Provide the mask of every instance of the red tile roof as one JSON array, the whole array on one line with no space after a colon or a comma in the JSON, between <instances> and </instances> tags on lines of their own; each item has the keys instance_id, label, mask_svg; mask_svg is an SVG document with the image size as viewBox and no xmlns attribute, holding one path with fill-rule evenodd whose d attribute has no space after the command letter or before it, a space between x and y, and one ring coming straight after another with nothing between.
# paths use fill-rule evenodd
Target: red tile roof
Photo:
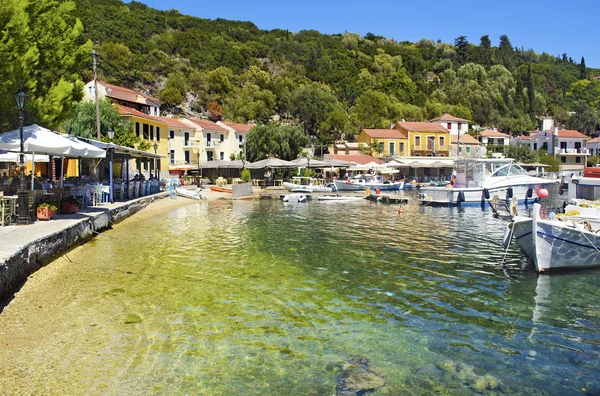
<instances>
[{"instance_id":1,"label":"red tile roof","mask_svg":"<svg viewBox=\"0 0 600 396\"><path fill-rule=\"evenodd\" d=\"M107 94L109 97L126 101L145 104L148 104L146 100L140 100L139 95L156 105L160 105L160 100L144 93L136 91L131 89L118 86L106 83L102 81L98 81L98 84L102 85L106 88Z\"/></svg>"},{"instance_id":2,"label":"red tile roof","mask_svg":"<svg viewBox=\"0 0 600 396\"><path fill-rule=\"evenodd\" d=\"M502 133L498 131L492 130L486 130L479 132L479 136L484 137L497 137L510 138L510 135Z\"/></svg>"},{"instance_id":3,"label":"red tile roof","mask_svg":"<svg viewBox=\"0 0 600 396\"><path fill-rule=\"evenodd\" d=\"M587 136L576 130L558 130L558 137L565 138L587 138Z\"/></svg>"},{"instance_id":4,"label":"red tile roof","mask_svg":"<svg viewBox=\"0 0 600 396\"><path fill-rule=\"evenodd\" d=\"M479 141L470 135L466 134L461 134L460 137L460 144L475 145L477 145L482 144ZM451 144L458 144L458 134L451 134Z\"/></svg>"},{"instance_id":5,"label":"red tile roof","mask_svg":"<svg viewBox=\"0 0 600 396\"><path fill-rule=\"evenodd\" d=\"M212 131L223 132L229 132L228 130L211 121L207 120L192 119L188 119L188 120L197 125L203 129L207 129Z\"/></svg>"},{"instance_id":6,"label":"red tile roof","mask_svg":"<svg viewBox=\"0 0 600 396\"><path fill-rule=\"evenodd\" d=\"M370 162L387 163L379 158L374 157L369 155L333 155L329 154L325 156L331 159L335 159L352 162L356 162L358 164L366 164Z\"/></svg>"},{"instance_id":7,"label":"red tile roof","mask_svg":"<svg viewBox=\"0 0 600 396\"><path fill-rule=\"evenodd\" d=\"M443 113L442 115L438 117L431 120L429 121L433 122L446 121L465 122L470 122L470 120L468 120L456 117L448 113Z\"/></svg>"},{"instance_id":8,"label":"red tile roof","mask_svg":"<svg viewBox=\"0 0 600 396\"><path fill-rule=\"evenodd\" d=\"M518 139L525 140L531 140L531 136L524 135L520 135L516 137L520 138Z\"/></svg>"},{"instance_id":9,"label":"red tile roof","mask_svg":"<svg viewBox=\"0 0 600 396\"><path fill-rule=\"evenodd\" d=\"M594 143L599 143L599 138L597 137L595 138L593 138L589 140L586 142L587 144Z\"/></svg>"},{"instance_id":10,"label":"red tile roof","mask_svg":"<svg viewBox=\"0 0 600 396\"><path fill-rule=\"evenodd\" d=\"M178 119L179 118L169 117L159 117L160 119L171 127L178 128L193 129L193 127L192 127Z\"/></svg>"},{"instance_id":11,"label":"red tile roof","mask_svg":"<svg viewBox=\"0 0 600 396\"><path fill-rule=\"evenodd\" d=\"M400 139L404 139L407 137L399 131L394 129L363 129L362 131L364 132L372 138L379 138Z\"/></svg>"},{"instance_id":12,"label":"red tile roof","mask_svg":"<svg viewBox=\"0 0 600 396\"><path fill-rule=\"evenodd\" d=\"M120 115L127 116L135 116L137 117L146 119L166 123L163 119L163 117L159 117L153 116L147 114L132 108L121 105L117 105L118 107L118 112Z\"/></svg>"},{"instance_id":13,"label":"red tile roof","mask_svg":"<svg viewBox=\"0 0 600 396\"><path fill-rule=\"evenodd\" d=\"M250 130L254 128L254 125L252 125L236 123L221 121L221 122L229 127L234 129L236 132L245 133L249 132Z\"/></svg>"},{"instance_id":14,"label":"red tile roof","mask_svg":"<svg viewBox=\"0 0 600 396\"><path fill-rule=\"evenodd\" d=\"M424 122L399 122L394 125L394 129L400 128L408 131L417 132L450 132L446 128L441 125L436 123Z\"/></svg>"}]
</instances>

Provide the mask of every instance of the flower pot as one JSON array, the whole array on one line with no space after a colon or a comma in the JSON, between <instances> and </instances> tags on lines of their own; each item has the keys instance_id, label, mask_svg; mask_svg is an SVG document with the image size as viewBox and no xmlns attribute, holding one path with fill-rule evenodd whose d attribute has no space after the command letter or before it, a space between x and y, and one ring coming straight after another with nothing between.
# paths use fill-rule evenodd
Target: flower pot
<instances>
[{"instance_id":1,"label":"flower pot","mask_svg":"<svg viewBox=\"0 0 600 396\"><path fill-rule=\"evenodd\" d=\"M36 212L37 218L37 219L42 220L49 220L53 218L56 215L57 211L52 209L51 208L46 206L47 207L38 207Z\"/></svg>"},{"instance_id":2,"label":"flower pot","mask_svg":"<svg viewBox=\"0 0 600 396\"><path fill-rule=\"evenodd\" d=\"M65 214L69 214L76 213L78 210L78 206L69 202L63 201L62 200L61 207L61 213Z\"/></svg>"}]
</instances>

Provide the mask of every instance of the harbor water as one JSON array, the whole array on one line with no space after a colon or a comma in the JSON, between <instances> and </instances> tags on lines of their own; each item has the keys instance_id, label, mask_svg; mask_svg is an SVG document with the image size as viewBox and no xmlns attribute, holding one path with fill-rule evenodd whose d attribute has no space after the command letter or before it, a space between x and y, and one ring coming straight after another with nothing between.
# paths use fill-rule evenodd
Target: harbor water
<instances>
[{"instance_id":1,"label":"harbor water","mask_svg":"<svg viewBox=\"0 0 600 396\"><path fill-rule=\"evenodd\" d=\"M125 221L35 273L0 314L0 394L79 394L136 395L161 394L246 395L333 395L345 392L339 385L360 362L367 362L375 379L371 383L374 395L441 394L600 395L600 270L591 270L540 277L514 244L506 252L500 243L506 222L479 208L420 207L413 200L399 213L396 206L365 202L314 202L286 205L279 201L216 201L195 203L151 216L136 216Z\"/></svg>"}]
</instances>

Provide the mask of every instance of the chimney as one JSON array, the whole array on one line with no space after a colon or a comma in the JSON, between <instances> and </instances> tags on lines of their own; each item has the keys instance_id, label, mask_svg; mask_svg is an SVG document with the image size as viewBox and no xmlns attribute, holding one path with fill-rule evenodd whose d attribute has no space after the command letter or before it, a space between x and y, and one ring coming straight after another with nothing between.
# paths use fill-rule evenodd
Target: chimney
<instances>
[{"instance_id":1,"label":"chimney","mask_svg":"<svg viewBox=\"0 0 600 396\"><path fill-rule=\"evenodd\" d=\"M557 136L558 136L558 127L554 127L554 135Z\"/></svg>"}]
</instances>

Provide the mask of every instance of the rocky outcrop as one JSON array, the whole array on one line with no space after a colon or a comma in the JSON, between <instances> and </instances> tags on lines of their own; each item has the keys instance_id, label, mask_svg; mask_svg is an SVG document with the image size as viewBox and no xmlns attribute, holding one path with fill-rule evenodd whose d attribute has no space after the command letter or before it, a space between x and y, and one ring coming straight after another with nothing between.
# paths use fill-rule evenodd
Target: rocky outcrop
<instances>
[{"instance_id":1,"label":"rocky outcrop","mask_svg":"<svg viewBox=\"0 0 600 396\"><path fill-rule=\"evenodd\" d=\"M372 367L370 362L367 358L359 356L352 356L349 361L350 365L338 375L336 387L336 396L360 396L384 386L385 384L385 378L382 372L376 368Z\"/></svg>"}]
</instances>

